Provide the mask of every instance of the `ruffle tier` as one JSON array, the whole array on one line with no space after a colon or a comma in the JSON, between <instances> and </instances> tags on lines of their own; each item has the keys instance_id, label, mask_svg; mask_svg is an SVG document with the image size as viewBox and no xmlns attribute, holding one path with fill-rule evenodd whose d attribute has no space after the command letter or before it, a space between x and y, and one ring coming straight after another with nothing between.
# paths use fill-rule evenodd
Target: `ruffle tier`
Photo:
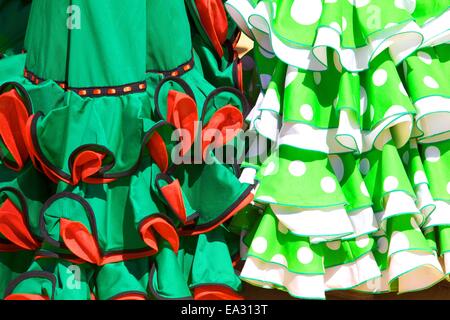
<instances>
[{"instance_id":1,"label":"ruffle tier","mask_svg":"<svg viewBox=\"0 0 450 320\"><path fill-rule=\"evenodd\" d=\"M448 41L450 34L448 29L444 30L449 14L446 0L417 4L416 1L352 1L340 0L336 1L272 0L247 1L229 0L225 5L229 13L245 34L257 42L267 52L274 53L285 63L304 70L321 71L327 70L332 63L327 54L327 48L333 49L336 54L335 59L339 61L345 69L351 72L358 72L369 69L374 59L382 52L388 50L391 59L397 64L402 61L421 46L429 46Z\"/></svg>"}]
</instances>

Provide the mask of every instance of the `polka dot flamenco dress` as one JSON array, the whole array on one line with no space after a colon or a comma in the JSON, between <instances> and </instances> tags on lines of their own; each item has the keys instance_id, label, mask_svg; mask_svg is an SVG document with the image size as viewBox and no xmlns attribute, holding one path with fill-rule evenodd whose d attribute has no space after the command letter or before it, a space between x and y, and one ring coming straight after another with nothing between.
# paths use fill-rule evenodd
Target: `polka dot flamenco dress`
<instances>
[{"instance_id":1,"label":"polka dot flamenco dress","mask_svg":"<svg viewBox=\"0 0 450 320\"><path fill-rule=\"evenodd\" d=\"M283 290L296 297L322 299L327 291L351 289L368 293L409 292L425 289L444 279L449 271L448 235L450 163L449 158L449 98L448 65L450 35L448 25L449 10L447 1L407 0L403 1L349 0L282 0L245 1L227 0L226 8L243 32L255 41L255 61L262 91L247 120L253 138L240 180L257 184L254 203L233 219L232 229L242 234L242 252L247 257L241 275L242 280L258 286Z\"/></svg>"},{"instance_id":2,"label":"polka dot flamenco dress","mask_svg":"<svg viewBox=\"0 0 450 320\"><path fill-rule=\"evenodd\" d=\"M234 272L232 259L236 254L238 239L223 226L230 217L252 200L251 185L238 181L234 167L214 160L211 165L204 161L198 166L172 163L170 155L176 143L169 138L179 129L189 130L201 144L203 158L214 158L214 149L229 141L208 139L201 128L192 128L193 119L201 118L207 128L236 130L243 125L242 112L246 107L242 94L235 88L217 89L204 79L197 55L193 52L186 9L183 1L134 0L126 8L121 1L58 1L34 0L31 7L25 42L26 54L0 59L0 70L22 69L22 73L2 71L0 98L1 144L0 218L2 290L1 296L7 299L60 299L239 298L240 281ZM181 140L181 155L189 154L195 144ZM67 7L73 8L73 24L67 27ZM204 273L214 267L215 273ZM204 196L210 201L199 201ZM179 19L166 19L174 15ZM166 37L172 31L173 38Z\"/></svg>"}]
</instances>

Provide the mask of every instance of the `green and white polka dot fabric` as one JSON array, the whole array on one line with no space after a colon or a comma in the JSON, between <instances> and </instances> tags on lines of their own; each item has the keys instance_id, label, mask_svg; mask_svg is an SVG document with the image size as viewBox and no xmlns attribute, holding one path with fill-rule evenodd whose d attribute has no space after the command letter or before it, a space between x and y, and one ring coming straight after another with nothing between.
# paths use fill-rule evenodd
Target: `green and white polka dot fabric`
<instances>
[{"instance_id":1,"label":"green and white polka dot fabric","mask_svg":"<svg viewBox=\"0 0 450 320\"><path fill-rule=\"evenodd\" d=\"M442 40L442 27L448 18L446 10L448 6L447 0L433 0L427 4L423 1L409 0L261 0L228 0L226 5L230 14L245 33L260 43L266 51L273 52L284 62L299 68L320 71L325 71L331 62L326 55L327 48L333 48L342 64L348 71L361 71L367 69L374 58L387 48L394 62L398 63L418 48L423 43L430 45Z\"/></svg>"},{"instance_id":2,"label":"green and white polka dot fabric","mask_svg":"<svg viewBox=\"0 0 450 320\"><path fill-rule=\"evenodd\" d=\"M268 157L264 158L258 153L267 149L252 146L241 178L257 182L254 204L266 209L250 218L242 229L244 252L248 251L241 278L250 283L263 287L284 290L296 297L322 299L327 291L351 289L370 293L409 292L425 289L444 279L450 268L450 87L449 79L450 33L447 21L450 13L447 1L409 0L269 0L259 1L227 0L227 10L245 33L255 40L255 59L262 89L258 101L247 119L251 131L272 147Z\"/></svg>"}]
</instances>

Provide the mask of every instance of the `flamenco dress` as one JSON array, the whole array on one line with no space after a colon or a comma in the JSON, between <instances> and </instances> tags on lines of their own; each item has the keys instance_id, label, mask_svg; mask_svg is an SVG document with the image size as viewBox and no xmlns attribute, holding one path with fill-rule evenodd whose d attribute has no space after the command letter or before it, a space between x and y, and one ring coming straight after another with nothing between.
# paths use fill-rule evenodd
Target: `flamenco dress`
<instances>
[{"instance_id":1,"label":"flamenco dress","mask_svg":"<svg viewBox=\"0 0 450 320\"><path fill-rule=\"evenodd\" d=\"M10 210L17 206L25 210L37 211L50 193L46 179L29 165L21 172L6 146L3 134L7 134L7 127L4 122L8 119L2 114L0 119L2 135L0 142L0 218L4 224L3 217L11 214ZM13 1L5 0L0 2L0 18L1 22L0 43L0 81L14 75L18 76L22 73L25 59L24 55L20 53L23 48L24 37L30 6L30 1ZM25 249L11 241L6 237L0 234L0 298L4 297L4 292L10 281L23 272L30 266L33 258L33 252ZM13 101L12 97L7 97L2 104ZM41 189L36 190L31 187L30 181ZM10 233L14 234L14 230L9 229Z\"/></svg>"},{"instance_id":2,"label":"flamenco dress","mask_svg":"<svg viewBox=\"0 0 450 320\"><path fill-rule=\"evenodd\" d=\"M154 100L153 116L168 122L181 131L181 144L174 146L164 132L155 134L150 141L153 156L162 173L157 176L156 183L172 213L176 216L174 220L180 235L180 248L177 256L169 246L158 252L151 282L154 294L163 299L185 298L189 290L177 291L183 281L193 293L194 299L228 299L241 298L237 293L241 287L241 283L233 268L233 261L238 252L239 238L229 232L226 226L229 219L252 200L252 185L239 182L236 161L232 158L226 161L215 154L224 154L223 149L235 149L233 144L243 125L243 114L248 108L245 96L236 88L222 85L223 81L214 77L208 82L203 67L209 62L202 60L194 46L190 30L187 7L184 1L178 0L168 3L161 0L147 2L149 8L148 17L147 91ZM238 86L231 74L226 83ZM173 286L175 272L180 285ZM233 152L228 152L229 157L234 157ZM177 19L167 19L168 15ZM168 38L167 33L174 37Z\"/></svg>"},{"instance_id":3,"label":"flamenco dress","mask_svg":"<svg viewBox=\"0 0 450 320\"><path fill-rule=\"evenodd\" d=\"M7 299L74 299L147 298L146 278L151 263L148 257L158 252L158 243L165 240L177 251L179 242L176 230L168 215L154 183L159 170L151 158L146 146L154 132L164 127L165 123L151 120L152 101L146 90L146 34L141 32L146 27L146 2L137 0L125 9L120 1L55 1L38 0L32 2L25 43L26 61L24 75L12 77L2 84L3 113L7 118L7 127L12 136L2 135L10 144L5 144L20 173L24 174L30 162L52 182L46 185L53 190L43 201L36 196L31 198L36 209L31 210L18 203L15 196L7 194L6 202L13 233L2 225L0 233L18 246L34 252L34 260L29 269L10 282L5 294ZM26 184L41 196L46 190L29 178ZM67 8L72 8L71 16L68 23Z\"/></svg>"},{"instance_id":4,"label":"flamenco dress","mask_svg":"<svg viewBox=\"0 0 450 320\"><path fill-rule=\"evenodd\" d=\"M255 106L247 119L251 130L257 138L250 148L240 180L257 182L254 207L247 210L247 216L235 218L233 230L241 230L244 245L243 252L249 251L240 278L255 285L284 290L296 297L323 299L327 291L352 289L374 293L389 292L409 292L428 288L444 278L445 273L438 259L436 246L421 228L425 228L432 208L424 204L424 198L411 177L414 173L402 163L402 148L410 144L411 138L423 135L418 129L426 118L416 117L419 112L412 88L420 83L420 75L406 85L403 74L396 67L409 62L424 46L449 41L445 21L449 14L446 1L301 1L230 1L226 2L227 10L242 30L255 41L255 60L262 90ZM428 122L432 132L446 132L444 122ZM444 161L436 171L445 176ZM443 79L441 95L449 94ZM443 183L437 183L440 193L444 192ZM423 113L432 115L431 109ZM429 15L424 21L421 15Z\"/></svg>"},{"instance_id":5,"label":"flamenco dress","mask_svg":"<svg viewBox=\"0 0 450 320\"><path fill-rule=\"evenodd\" d=\"M33 253L34 260L28 270L10 282L5 292L7 299L112 299L191 298L193 290L195 298L235 298L241 282L234 272L231 257L237 247L222 224L251 199L251 186L238 182L234 166L216 162L210 164L169 166L170 152L177 144L169 138L179 129L193 128L193 120L184 109L204 118L209 129L224 130L230 126L236 132L241 123L246 98L234 88L217 89L206 81L194 61L185 6L181 0L169 6L163 2L136 0L124 11L121 2L62 1L58 3L42 0L35 0L32 5L25 46L27 50L24 76L11 76L5 83L3 97L13 96L14 103L5 103L5 114L9 116L7 123L14 134L8 147L25 146L14 154L14 161L33 165L47 176L46 188L37 188L40 193L51 190L39 199L36 210L31 211L13 203L14 197L7 194L4 208L12 212L8 221L15 226L13 235L3 226L0 233L14 243ZM169 42L168 30L178 31L180 51L173 51L173 41ZM201 127L196 135L209 146L221 147L220 141L203 139ZM71 28L66 28L68 4L73 6ZM202 148L199 154L215 156L212 149ZM182 141L182 152L188 152L191 146ZM175 13L184 24L169 19ZM13 112L20 113L21 117L10 117ZM16 167L21 172L26 171L20 166Z\"/></svg>"}]
</instances>

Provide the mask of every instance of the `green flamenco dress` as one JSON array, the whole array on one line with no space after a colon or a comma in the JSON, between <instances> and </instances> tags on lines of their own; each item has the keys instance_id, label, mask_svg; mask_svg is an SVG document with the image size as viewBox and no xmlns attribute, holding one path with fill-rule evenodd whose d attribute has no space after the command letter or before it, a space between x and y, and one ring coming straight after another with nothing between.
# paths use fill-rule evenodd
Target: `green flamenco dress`
<instances>
[{"instance_id":1,"label":"green flamenco dress","mask_svg":"<svg viewBox=\"0 0 450 320\"><path fill-rule=\"evenodd\" d=\"M443 124L427 122L424 118L415 116L419 111L414 94L408 95L395 65L402 61L408 62L420 46L446 39L444 24L448 11L444 2L410 1L239 1L229 0L226 4L229 12L244 32L256 41L255 50L256 67L263 90L254 108L247 119L251 133L255 136L243 167L242 181L258 183L255 196L255 206L247 211L248 217L237 216L232 229L241 229L244 249L249 252L240 278L255 285L288 291L291 295L302 298L324 298L327 291L352 289L374 293L394 291L401 293L424 289L443 279L445 274L437 257L432 237L421 230L426 224L432 208L423 204L423 198L412 183L411 170L404 167L401 149L415 136L428 135L425 131L412 130L426 123L426 131L445 135ZM379 12L377 24L367 17L368 12ZM420 19L417 12L427 12L430 16L426 24ZM443 182L435 185L443 193ZM442 88L441 95L448 95L448 89Z\"/></svg>"},{"instance_id":2,"label":"green flamenco dress","mask_svg":"<svg viewBox=\"0 0 450 320\"><path fill-rule=\"evenodd\" d=\"M235 88L217 89L205 80L198 63L194 64L184 1L168 6L162 2L135 0L124 15L120 2L97 3L76 1L79 11L73 8L71 28L65 29L67 3L34 0L26 40L27 57L25 77L14 76L5 83L3 97L13 96L14 104L5 104L5 114L21 114L15 122L8 118L12 134L13 146L25 146L11 157L17 163L32 163L52 181L50 194L37 212L15 210L12 219L29 222L14 238L2 227L0 232L19 245L17 238L26 240L27 249L34 253L34 260L28 270L10 282L5 292L6 299L130 299L165 298L172 299L239 298L240 280L234 272L232 259L236 254L235 238L221 225L251 200L251 186L238 182L233 166L215 161L207 164L202 157L207 155L214 159L214 150L229 140L204 139L204 127L192 134L208 148L200 149L201 161L200 165L173 165L171 150L176 149L178 140L172 141L171 136L179 130L194 127L191 113L205 120L207 129L219 131L241 126L245 99ZM169 29L180 34L177 55L173 55L173 42L167 42ZM182 140L182 152L190 151L191 145ZM42 23L46 24L47 33L37 32ZM174 24L170 15L177 15L181 18ZM64 30L65 34L54 35L53 30ZM115 52L111 55L111 43L115 43ZM123 61L133 62L123 67ZM215 258L213 266L210 258L213 254Z\"/></svg>"},{"instance_id":3,"label":"green flamenco dress","mask_svg":"<svg viewBox=\"0 0 450 320\"><path fill-rule=\"evenodd\" d=\"M150 271L148 257L158 252L158 243L164 240L177 252L179 244L177 231L168 214L154 182L159 170L151 158L147 146L152 135L158 130L162 130L167 123L151 121L152 99L146 91L146 34L141 32L146 26L146 1L136 0L125 10L121 2L59 1L33 0L25 44L27 52L24 76L12 76L2 86L2 115L6 117L7 129L2 137L13 164L25 174L27 163L31 163L53 182L52 191L39 210L27 210L18 203L14 194L7 193L8 206L15 204L16 210L10 216L10 221L27 222L27 228L20 228L12 235L4 224L0 233L18 246L24 238L27 249L35 251L34 261L27 271L11 282L6 292L7 298L90 299L92 293L110 291L99 298L122 297L142 291L140 285L134 290L128 286L114 286L114 293L95 277L97 273L130 279L129 283L140 284L139 269L127 266L145 263ZM45 192L30 177L29 186L37 189L36 194ZM72 7L68 26L67 7ZM36 196L33 205L38 206L40 198Z\"/></svg>"},{"instance_id":4,"label":"green flamenco dress","mask_svg":"<svg viewBox=\"0 0 450 320\"><path fill-rule=\"evenodd\" d=\"M220 86L232 86L237 88L243 90L242 67L241 61L237 56L236 47L240 32L236 25L227 15L222 0L185 0L192 23L192 40L195 51L199 58L205 77L215 85Z\"/></svg>"},{"instance_id":5,"label":"green flamenco dress","mask_svg":"<svg viewBox=\"0 0 450 320\"><path fill-rule=\"evenodd\" d=\"M176 145L170 135L173 131L159 132L150 139L150 152L162 172L156 178L156 184L172 214L180 236L180 250L177 256L169 247L155 255L156 261L150 282L154 297L166 299L183 298L192 290L194 299L216 298L240 298L237 294L241 284L233 269L233 259L237 251L234 237L223 224L252 200L251 185L239 182L235 166L215 155L235 139L243 124L242 112L247 108L247 101L240 91L232 87L216 87L205 79L200 58L194 51L186 5L182 0L168 2L152 0L148 2L148 21L147 90L154 99L153 117L169 122L175 131ZM181 282L174 287L174 275L177 271L176 278L188 285L189 291ZM176 35L177 42L169 41L167 34ZM213 79L214 83L220 86L221 82ZM177 19L166 19L169 15ZM175 288L185 288L178 292ZM211 253L215 257L213 263Z\"/></svg>"},{"instance_id":6,"label":"green flamenco dress","mask_svg":"<svg viewBox=\"0 0 450 320\"><path fill-rule=\"evenodd\" d=\"M27 239L21 239L17 232L16 227L27 229L27 222L13 219L13 221L9 220L17 211L38 213L45 200L52 192L48 185L48 181L28 163L21 171L21 164L17 164L7 148L12 146L11 141L6 137L10 135L10 129L15 130L15 126L11 127L7 124L9 118L2 113L0 120L1 126L0 141L0 221L8 236L0 235L0 299L2 299L9 282L28 269L34 256L34 251L26 247ZM23 54L18 54L23 48L24 35L30 7L29 1L0 1L1 30L0 39L0 79L22 74L25 58ZM14 95L0 99L2 108L13 101ZM8 238L15 238L14 242ZM15 146L17 151L20 146Z\"/></svg>"},{"instance_id":7,"label":"green flamenco dress","mask_svg":"<svg viewBox=\"0 0 450 320\"><path fill-rule=\"evenodd\" d=\"M398 74L402 81L401 93L409 96L415 108L414 123L409 141L402 147L398 151L416 198L416 205L424 217L424 221L419 227L434 255L438 257L445 275L449 274L448 250L449 246L448 230L449 220L448 210L449 196L449 153L450 149L449 140L450 85L447 75L449 71L450 48L448 44L450 37L450 29L442 26L440 16L448 16L449 11L442 13L442 7L439 2L434 5L426 1L418 1L412 14L423 30L424 40L420 48L397 67ZM398 234L395 246L400 249L418 245L409 238ZM365 286L361 289L368 292L387 290L386 284L382 282L374 284L370 287ZM384 254L378 254L377 260L381 262L381 266L386 266L387 258ZM431 276L429 273L420 273L417 279L410 279L411 283Z\"/></svg>"}]
</instances>

